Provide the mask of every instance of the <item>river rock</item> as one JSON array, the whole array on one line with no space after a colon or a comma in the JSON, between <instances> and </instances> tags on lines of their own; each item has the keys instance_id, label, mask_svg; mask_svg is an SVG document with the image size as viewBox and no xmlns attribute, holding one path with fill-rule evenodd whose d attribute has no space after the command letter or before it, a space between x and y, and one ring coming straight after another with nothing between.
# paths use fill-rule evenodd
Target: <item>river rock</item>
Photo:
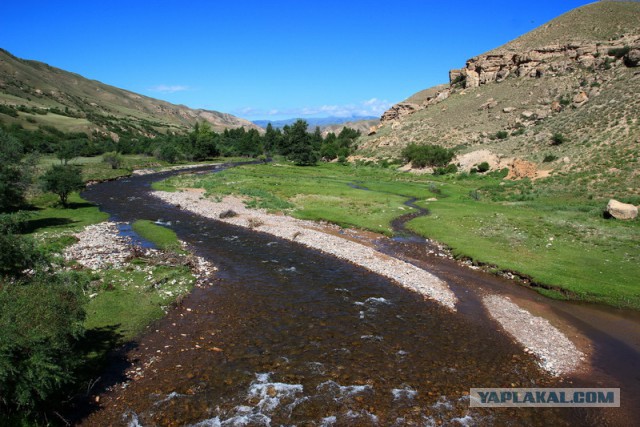
<instances>
[{"instance_id":1,"label":"river rock","mask_svg":"<svg viewBox=\"0 0 640 427\"><path fill-rule=\"evenodd\" d=\"M624 220L631 220L637 218L638 214L638 208L633 205L620 202L614 199L610 199L608 203L606 209L609 214L613 217L617 219Z\"/></svg>"}]
</instances>

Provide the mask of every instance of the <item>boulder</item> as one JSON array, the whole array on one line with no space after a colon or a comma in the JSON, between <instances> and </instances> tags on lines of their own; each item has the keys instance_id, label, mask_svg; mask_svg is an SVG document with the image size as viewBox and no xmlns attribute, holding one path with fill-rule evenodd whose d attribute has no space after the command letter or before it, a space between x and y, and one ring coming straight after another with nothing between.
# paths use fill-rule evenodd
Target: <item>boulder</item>
<instances>
[{"instance_id":1,"label":"boulder","mask_svg":"<svg viewBox=\"0 0 640 427\"><path fill-rule=\"evenodd\" d=\"M465 78L465 89L478 87L480 84L480 79L479 74L475 71L467 69L463 69L462 73Z\"/></svg>"},{"instance_id":2,"label":"boulder","mask_svg":"<svg viewBox=\"0 0 640 427\"><path fill-rule=\"evenodd\" d=\"M640 48L634 48L636 49L632 49L625 55L624 60L626 65L630 67L635 67L639 65L640 63Z\"/></svg>"},{"instance_id":3,"label":"boulder","mask_svg":"<svg viewBox=\"0 0 640 427\"><path fill-rule=\"evenodd\" d=\"M589 99L586 93L586 92L583 91L573 97L573 106L577 108L585 104Z\"/></svg>"},{"instance_id":4,"label":"boulder","mask_svg":"<svg viewBox=\"0 0 640 427\"><path fill-rule=\"evenodd\" d=\"M633 205L620 202L614 199L610 199L607 205L606 211L613 217L617 219L626 220L630 220L635 219L638 215L638 208Z\"/></svg>"}]
</instances>

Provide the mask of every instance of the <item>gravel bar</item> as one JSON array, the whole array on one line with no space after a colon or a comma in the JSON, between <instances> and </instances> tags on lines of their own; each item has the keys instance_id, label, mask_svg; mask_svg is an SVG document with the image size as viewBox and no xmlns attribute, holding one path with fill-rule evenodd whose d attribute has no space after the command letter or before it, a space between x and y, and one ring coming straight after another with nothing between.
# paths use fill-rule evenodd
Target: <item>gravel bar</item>
<instances>
[{"instance_id":1,"label":"gravel bar","mask_svg":"<svg viewBox=\"0 0 640 427\"><path fill-rule=\"evenodd\" d=\"M300 220L286 216L269 214L262 210L248 209L240 198L228 196L219 202L204 198L201 192L185 191L181 192L153 192L155 196L169 203L202 216L222 221L239 226L252 229L302 244L361 266L372 272L388 278L406 288L419 293L428 298L436 301L451 310L455 311L456 297L445 282L428 272L413 265L386 255L362 244L321 231L316 222ZM220 214L227 211L233 211L237 216L221 219Z\"/></svg>"}]
</instances>

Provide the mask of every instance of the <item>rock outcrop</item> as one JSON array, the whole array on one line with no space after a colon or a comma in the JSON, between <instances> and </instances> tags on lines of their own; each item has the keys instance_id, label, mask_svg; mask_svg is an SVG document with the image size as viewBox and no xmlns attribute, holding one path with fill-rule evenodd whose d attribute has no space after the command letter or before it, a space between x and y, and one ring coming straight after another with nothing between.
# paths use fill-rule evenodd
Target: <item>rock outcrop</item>
<instances>
[{"instance_id":1,"label":"rock outcrop","mask_svg":"<svg viewBox=\"0 0 640 427\"><path fill-rule=\"evenodd\" d=\"M620 202L614 199L610 199L607 205L606 211L613 217L617 219L624 220L631 220L637 218L638 214L638 208L633 205Z\"/></svg>"},{"instance_id":2,"label":"rock outcrop","mask_svg":"<svg viewBox=\"0 0 640 427\"><path fill-rule=\"evenodd\" d=\"M603 67L610 66L612 61L621 60L628 66L637 66L640 62L640 38L628 39L623 38L610 43L590 44L571 43L564 45L551 45L523 52L490 53L469 59L464 68L451 70L449 76L451 86L462 85L465 89L474 88L487 83L504 81L510 75L533 78L559 74L580 66L585 67ZM619 54L626 51L623 56Z\"/></svg>"},{"instance_id":3,"label":"rock outcrop","mask_svg":"<svg viewBox=\"0 0 640 427\"><path fill-rule=\"evenodd\" d=\"M441 102L449 97L451 93L451 88L443 88L445 89L435 91L433 95L429 96L420 104L408 102L402 102L394 105L381 116L379 127L386 122L394 121L402 117L424 109Z\"/></svg>"}]
</instances>

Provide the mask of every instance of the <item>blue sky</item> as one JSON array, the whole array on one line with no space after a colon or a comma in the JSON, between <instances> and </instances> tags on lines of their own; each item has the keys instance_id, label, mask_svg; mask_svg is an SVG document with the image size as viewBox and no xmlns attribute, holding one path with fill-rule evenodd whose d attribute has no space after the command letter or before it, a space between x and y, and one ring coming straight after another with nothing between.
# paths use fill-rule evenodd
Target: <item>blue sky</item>
<instances>
[{"instance_id":1,"label":"blue sky","mask_svg":"<svg viewBox=\"0 0 640 427\"><path fill-rule=\"evenodd\" d=\"M38 60L101 82L174 103L226 112L253 120L359 114L380 115L386 108L418 91L448 81L448 69L462 67L466 59L501 45L565 12L591 2L582 0L465 2L416 0L380 1L213 1L144 1L6 0L0 9L0 46L18 57Z\"/></svg>"}]
</instances>

